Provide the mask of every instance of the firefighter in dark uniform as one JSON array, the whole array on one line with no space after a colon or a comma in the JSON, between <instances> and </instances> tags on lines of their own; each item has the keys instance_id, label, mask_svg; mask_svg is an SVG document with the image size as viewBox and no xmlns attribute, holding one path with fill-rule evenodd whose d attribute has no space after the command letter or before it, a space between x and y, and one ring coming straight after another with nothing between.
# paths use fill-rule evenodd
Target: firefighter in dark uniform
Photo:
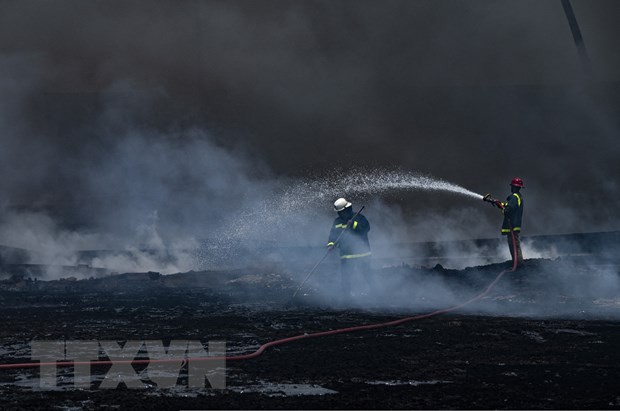
<instances>
[{"instance_id":1,"label":"firefighter in dark uniform","mask_svg":"<svg viewBox=\"0 0 620 411\"><path fill-rule=\"evenodd\" d=\"M519 191L524 187L523 179L516 177L510 182L511 194L507 197L506 202L502 202L490 199L490 195L485 196L485 201L489 201L502 210L503 216L503 221L501 229L501 234L506 235L513 265L516 259L517 267L523 265L523 258L520 243L520 237L524 204L523 194Z\"/></svg>"},{"instance_id":2,"label":"firefighter in dark uniform","mask_svg":"<svg viewBox=\"0 0 620 411\"><path fill-rule=\"evenodd\" d=\"M347 298L352 295L351 282L357 280L360 275L364 277L372 291L373 284L370 264L371 252L368 236L370 229L369 223L365 216L360 213L356 215L353 211L351 203L344 198L340 198L334 202L334 209L339 215L334 221L330 232L327 246L330 250L335 247L339 249L341 265L341 290L343 298Z\"/></svg>"}]
</instances>

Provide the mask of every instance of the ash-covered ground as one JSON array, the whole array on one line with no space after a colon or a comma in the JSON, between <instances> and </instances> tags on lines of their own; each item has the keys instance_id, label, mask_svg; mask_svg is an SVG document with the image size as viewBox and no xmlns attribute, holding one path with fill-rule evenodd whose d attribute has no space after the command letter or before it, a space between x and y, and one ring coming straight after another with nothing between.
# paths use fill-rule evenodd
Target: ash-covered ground
<instances>
[{"instance_id":1,"label":"ash-covered ground","mask_svg":"<svg viewBox=\"0 0 620 411\"><path fill-rule=\"evenodd\" d=\"M517 408L620 408L620 299L619 258L609 254L564 256L552 259L527 259L525 267L503 277L487 296L457 311L392 327L301 340L267 349L259 358L226 363L226 389L188 387L186 364L182 368L175 388L160 388L149 377L149 367L134 365L142 384L140 388L127 388L124 383L112 390L99 387L110 366L91 366L92 377L86 387L74 388L73 368L58 367L58 390L39 389L39 368L0 370L0 391L3 409L113 409L310 408L314 409L355 408ZM228 356L252 352L268 341L301 334L383 322L456 305L481 293L509 263L505 262L454 270L405 265L375 266L374 273L383 288L367 293L363 289L345 304L338 300L338 265L325 263L294 300L290 299L304 273L277 265L163 275L153 272L46 281L14 276L0 281L0 309L3 317L0 333L0 363L30 362L32 341L161 341L166 345L172 340L201 341L206 348L209 341L225 341Z\"/></svg>"}]
</instances>

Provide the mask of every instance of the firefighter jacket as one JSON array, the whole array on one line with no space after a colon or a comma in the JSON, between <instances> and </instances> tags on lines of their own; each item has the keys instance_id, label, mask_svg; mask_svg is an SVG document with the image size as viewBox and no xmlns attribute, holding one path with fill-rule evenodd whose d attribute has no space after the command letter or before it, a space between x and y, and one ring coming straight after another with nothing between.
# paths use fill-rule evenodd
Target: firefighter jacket
<instances>
[{"instance_id":1,"label":"firefighter jacket","mask_svg":"<svg viewBox=\"0 0 620 411\"><path fill-rule=\"evenodd\" d=\"M339 216L334 221L329 236L328 245L334 245L339 248L341 259L350 259L354 258L367 257L371 255L370 247L368 238L368 234L370 227L368 220L361 213L353 218L352 223L347 227L348 220ZM336 245L336 241L341 233L342 235ZM346 232L342 232L346 229Z\"/></svg>"},{"instance_id":2,"label":"firefighter jacket","mask_svg":"<svg viewBox=\"0 0 620 411\"><path fill-rule=\"evenodd\" d=\"M511 228L517 232L521 231L522 218L524 202L522 194L520 192L516 192L507 197L507 202L503 203L503 207L502 211L504 216L501 232L504 236L510 233Z\"/></svg>"}]
</instances>

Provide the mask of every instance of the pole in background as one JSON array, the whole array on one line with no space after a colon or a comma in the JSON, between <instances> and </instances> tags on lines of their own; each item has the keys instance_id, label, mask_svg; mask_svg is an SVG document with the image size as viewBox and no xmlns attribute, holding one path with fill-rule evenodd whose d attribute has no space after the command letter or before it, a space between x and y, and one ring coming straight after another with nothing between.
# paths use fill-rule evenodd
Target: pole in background
<instances>
[{"instance_id":1,"label":"pole in background","mask_svg":"<svg viewBox=\"0 0 620 411\"><path fill-rule=\"evenodd\" d=\"M592 77L592 70L590 61L580 29L573 9L570 0L561 0L563 8L567 18L573 37L584 73L588 78Z\"/></svg>"}]
</instances>

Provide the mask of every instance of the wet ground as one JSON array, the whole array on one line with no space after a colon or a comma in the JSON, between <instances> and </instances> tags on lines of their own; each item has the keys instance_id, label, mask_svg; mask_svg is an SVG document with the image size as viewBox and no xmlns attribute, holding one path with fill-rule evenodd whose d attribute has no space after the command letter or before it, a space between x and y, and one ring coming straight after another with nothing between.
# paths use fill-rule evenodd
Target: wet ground
<instances>
[{"instance_id":1,"label":"wet ground","mask_svg":"<svg viewBox=\"0 0 620 411\"><path fill-rule=\"evenodd\" d=\"M593 262L574 258L555 260L528 260L525 269L507 274L488 295L462 310L393 327L302 340L270 348L260 358L226 363L226 389L189 388L184 368L175 388L159 389L142 365L135 367L144 385L139 389L99 387L110 366L94 366L87 388L74 389L72 368L58 368L58 390L39 390L39 369L0 369L0 395L3 409L127 409L384 408L463 409L513 408L620 409L620 297L617 292L618 263L614 260ZM298 282L285 271L258 271L202 272L163 276L156 273L124 275L83 281L25 282L18 286L3 282L0 294L0 363L29 362L31 341L146 340L162 341L179 340L203 341L226 340L228 355L254 351L265 342L294 335L388 321L441 307L453 301L464 301L478 293L505 267L503 263L463 270L417 269L402 266L377 270L376 275L399 280L392 300L373 303L364 295L344 306L334 306L318 289L333 273L321 272L297 300L289 299ZM439 283L446 287L425 300L416 289L430 290Z\"/></svg>"}]
</instances>

